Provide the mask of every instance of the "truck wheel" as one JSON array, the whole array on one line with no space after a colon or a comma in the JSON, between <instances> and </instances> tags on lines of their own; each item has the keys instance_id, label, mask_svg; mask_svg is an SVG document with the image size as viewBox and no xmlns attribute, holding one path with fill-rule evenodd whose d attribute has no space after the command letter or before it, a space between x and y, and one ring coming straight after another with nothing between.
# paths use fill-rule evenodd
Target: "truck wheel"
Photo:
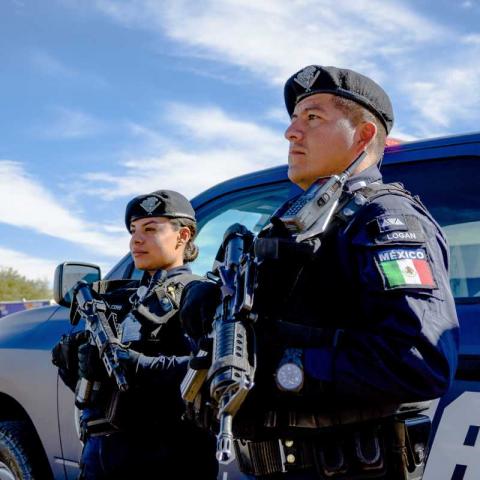
<instances>
[{"instance_id":1,"label":"truck wheel","mask_svg":"<svg viewBox=\"0 0 480 480\"><path fill-rule=\"evenodd\" d=\"M0 480L37 480L50 477L40 473L45 470L41 468L42 461L39 457L39 448L35 446L35 435L24 421L2 421L0 424Z\"/></svg>"}]
</instances>

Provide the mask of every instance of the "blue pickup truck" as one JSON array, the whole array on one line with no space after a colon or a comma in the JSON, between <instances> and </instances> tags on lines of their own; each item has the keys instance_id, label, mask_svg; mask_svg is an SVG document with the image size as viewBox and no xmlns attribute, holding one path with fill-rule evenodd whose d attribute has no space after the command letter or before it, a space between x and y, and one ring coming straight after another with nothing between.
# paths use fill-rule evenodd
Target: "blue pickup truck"
<instances>
[{"instance_id":1,"label":"blue pickup truck","mask_svg":"<svg viewBox=\"0 0 480 480\"><path fill-rule=\"evenodd\" d=\"M385 181L402 181L411 192L419 195L444 229L450 242L451 264L451 285L456 301L461 327L461 345L458 369L455 382L450 392L430 409L434 427L431 451L424 480L455 480L480 478L480 457L478 453L480 422L480 133L401 144L387 148L382 168ZM0 319L0 479L73 479L77 474L81 445L78 439L72 394L57 377L57 371L50 362L50 350L61 334L69 331L68 310L58 304L11 315ZM210 269L224 229L235 222L242 223L255 232L259 231L276 207L299 190L288 181L286 166L280 166L238 177L214 186L193 199L200 228L198 243L201 253L193 268L199 274ZM141 272L135 270L130 255L126 255L104 278L108 279L137 278ZM220 478L243 478L234 468L221 473Z\"/></svg>"}]
</instances>

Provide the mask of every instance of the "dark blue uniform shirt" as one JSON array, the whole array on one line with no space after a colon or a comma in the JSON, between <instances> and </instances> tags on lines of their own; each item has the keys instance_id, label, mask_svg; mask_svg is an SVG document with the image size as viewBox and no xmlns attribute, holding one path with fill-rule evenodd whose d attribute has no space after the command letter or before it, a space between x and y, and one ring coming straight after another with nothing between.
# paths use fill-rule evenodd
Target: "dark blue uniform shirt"
<instances>
[{"instance_id":1,"label":"dark blue uniform shirt","mask_svg":"<svg viewBox=\"0 0 480 480\"><path fill-rule=\"evenodd\" d=\"M439 397L446 392L454 378L459 340L459 331L454 300L448 283L449 251L444 234L422 204L408 195L394 190L373 196L352 216L334 220L325 234L316 258L311 261L301 261L293 283L280 277L289 267L268 275L273 296L263 307L265 314L284 322L312 327L321 332L320 340L304 349L304 366L308 383L322 385L320 398L327 395L334 404L352 402L355 406L363 401L369 404L415 402ZM381 183L381 173L375 165L349 179L346 188L351 189ZM302 347L303 340L297 344L291 339L289 347ZM279 294L285 283L290 283L289 290ZM274 229L265 236L276 236Z\"/></svg>"}]
</instances>

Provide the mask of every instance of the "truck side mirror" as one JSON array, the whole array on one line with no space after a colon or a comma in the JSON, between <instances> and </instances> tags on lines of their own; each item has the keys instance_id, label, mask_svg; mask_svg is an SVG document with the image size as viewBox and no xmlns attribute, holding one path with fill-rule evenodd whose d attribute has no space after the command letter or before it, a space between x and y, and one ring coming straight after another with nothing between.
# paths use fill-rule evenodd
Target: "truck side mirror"
<instances>
[{"instance_id":1,"label":"truck side mirror","mask_svg":"<svg viewBox=\"0 0 480 480\"><path fill-rule=\"evenodd\" d=\"M100 280L101 276L101 270L97 265L78 262L64 262L56 267L54 278L54 285L53 292L54 300L60 305L66 307L70 307L72 302L72 288L81 280L90 283Z\"/></svg>"}]
</instances>

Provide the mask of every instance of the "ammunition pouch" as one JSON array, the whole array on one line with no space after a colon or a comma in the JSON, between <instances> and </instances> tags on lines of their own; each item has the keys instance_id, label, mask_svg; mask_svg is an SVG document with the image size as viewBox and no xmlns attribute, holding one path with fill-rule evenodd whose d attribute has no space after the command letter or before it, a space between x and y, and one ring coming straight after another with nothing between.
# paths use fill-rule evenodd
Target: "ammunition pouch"
<instances>
[{"instance_id":1,"label":"ammunition pouch","mask_svg":"<svg viewBox=\"0 0 480 480\"><path fill-rule=\"evenodd\" d=\"M85 433L89 436L96 436L105 435L121 431L136 432L140 434L148 432L175 430L183 414L183 404L176 399L177 391L169 391L160 399L155 392L151 393L147 387L126 392L120 392L115 387L99 408L103 415L85 421Z\"/></svg>"},{"instance_id":2,"label":"ammunition pouch","mask_svg":"<svg viewBox=\"0 0 480 480\"><path fill-rule=\"evenodd\" d=\"M89 436L98 436L105 435L120 431L123 427L121 419L121 414L120 409L122 393L117 390L113 390L105 409L105 416L88 420L82 424L81 433L81 437L82 441Z\"/></svg>"},{"instance_id":3,"label":"ammunition pouch","mask_svg":"<svg viewBox=\"0 0 480 480\"><path fill-rule=\"evenodd\" d=\"M58 371L61 378L67 387L74 392L75 390L78 379L78 349L79 345L87 340L87 337L83 331L68 335L68 334L62 335L59 341L52 349L52 363L58 367Z\"/></svg>"},{"instance_id":4,"label":"ammunition pouch","mask_svg":"<svg viewBox=\"0 0 480 480\"><path fill-rule=\"evenodd\" d=\"M381 419L377 422L370 422L317 430L314 436L276 438L263 441L247 440L235 440L235 448L241 472L261 478L280 473L300 471L311 471L316 473L315 478L341 480L359 480L376 478L387 480L421 480L427 455L427 448L431 422L425 414L409 418L398 418Z\"/></svg>"},{"instance_id":5,"label":"ammunition pouch","mask_svg":"<svg viewBox=\"0 0 480 480\"><path fill-rule=\"evenodd\" d=\"M143 434L158 431L172 431L177 428L184 412L184 406L177 389L173 388L164 388L160 385L156 385L149 382L142 382L134 383L134 375L131 387L128 391L122 392L110 381L102 383L102 387L98 399L93 406L97 413L86 422L86 433L92 436L109 434L119 431Z\"/></svg>"},{"instance_id":6,"label":"ammunition pouch","mask_svg":"<svg viewBox=\"0 0 480 480\"><path fill-rule=\"evenodd\" d=\"M149 337L155 338L159 333L163 325L167 323L178 311L178 306L174 304L170 296L162 291L156 291L154 296L152 295L139 304L135 312L134 311L135 316L142 326L142 332L146 332Z\"/></svg>"},{"instance_id":7,"label":"ammunition pouch","mask_svg":"<svg viewBox=\"0 0 480 480\"><path fill-rule=\"evenodd\" d=\"M200 393L198 393L193 402L185 404L185 412L183 416L184 419L194 423L198 427L206 431L217 432L219 424L217 416L218 416L218 409L214 408L212 404L209 400L209 393L203 388Z\"/></svg>"}]
</instances>

